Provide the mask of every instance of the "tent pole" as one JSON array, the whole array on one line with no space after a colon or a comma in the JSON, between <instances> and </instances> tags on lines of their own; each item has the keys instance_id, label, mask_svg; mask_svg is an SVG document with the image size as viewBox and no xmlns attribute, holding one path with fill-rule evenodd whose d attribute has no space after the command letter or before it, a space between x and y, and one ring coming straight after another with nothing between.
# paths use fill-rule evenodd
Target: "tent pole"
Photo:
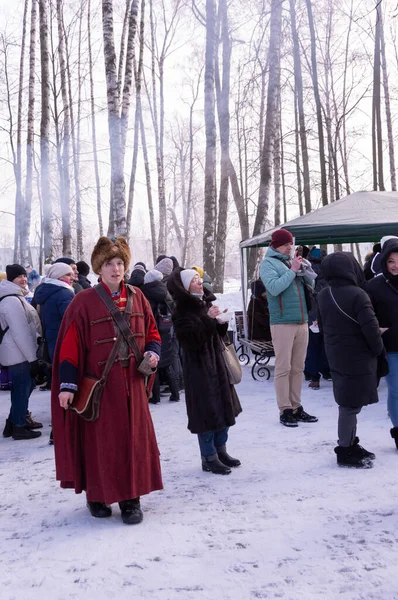
<instances>
[{"instance_id":1,"label":"tent pole","mask_svg":"<svg viewBox=\"0 0 398 600\"><path fill-rule=\"evenodd\" d=\"M247 278L247 256L248 248L241 248L240 258L241 266L241 284L242 292L243 312L243 316L244 332L245 338L248 338L248 328L246 308L247 304L247 289L248 285Z\"/></svg>"}]
</instances>

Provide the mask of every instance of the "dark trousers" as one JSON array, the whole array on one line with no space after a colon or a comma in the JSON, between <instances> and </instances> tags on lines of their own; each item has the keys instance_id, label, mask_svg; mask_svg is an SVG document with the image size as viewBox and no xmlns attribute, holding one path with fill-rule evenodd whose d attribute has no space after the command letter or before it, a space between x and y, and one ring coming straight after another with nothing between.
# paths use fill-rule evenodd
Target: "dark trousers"
<instances>
[{"instance_id":1,"label":"dark trousers","mask_svg":"<svg viewBox=\"0 0 398 600\"><path fill-rule=\"evenodd\" d=\"M310 374L311 381L319 381L322 374L329 373L329 367L325 351L323 335L320 333L314 333L309 329L309 339L305 364L305 371Z\"/></svg>"},{"instance_id":2,"label":"dark trousers","mask_svg":"<svg viewBox=\"0 0 398 600\"><path fill-rule=\"evenodd\" d=\"M357 415L361 412L361 407L345 407L339 406L338 429L338 442L339 446L345 447L349 447L353 445L354 440L356 436L357 426Z\"/></svg>"},{"instance_id":3,"label":"dark trousers","mask_svg":"<svg viewBox=\"0 0 398 600\"><path fill-rule=\"evenodd\" d=\"M12 378L11 395L11 408L9 418L11 420L12 424L18 427L24 427L26 420L26 416L28 409L29 398L36 384L30 374L30 367L28 362L24 362L15 365L9 366L9 372Z\"/></svg>"},{"instance_id":4,"label":"dark trousers","mask_svg":"<svg viewBox=\"0 0 398 600\"><path fill-rule=\"evenodd\" d=\"M173 365L172 364L168 366L158 369L152 391L152 402L156 403L160 401L160 378L164 379L170 387L171 393L170 399L177 400L179 399L179 384L178 377L175 372Z\"/></svg>"},{"instance_id":5,"label":"dark trousers","mask_svg":"<svg viewBox=\"0 0 398 600\"><path fill-rule=\"evenodd\" d=\"M222 448L226 445L228 438L228 432L229 428L228 427L218 431L212 431L198 434L198 440L202 457L206 457L213 456L217 453L217 448Z\"/></svg>"}]
</instances>

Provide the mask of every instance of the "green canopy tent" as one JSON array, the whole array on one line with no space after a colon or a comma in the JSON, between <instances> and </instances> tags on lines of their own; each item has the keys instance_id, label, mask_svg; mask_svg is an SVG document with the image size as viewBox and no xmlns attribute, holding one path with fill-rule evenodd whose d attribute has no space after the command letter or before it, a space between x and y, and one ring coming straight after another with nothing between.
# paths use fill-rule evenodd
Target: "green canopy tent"
<instances>
[{"instance_id":1,"label":"green canopy tent","mask_svg":"<svg viewBox=\"0 0 398 600\"><path fill-rule=\"evenodd\" d=\"M278 227L272 228L240 243L241 257L241 269L243 306L246 307L247 297L247 265L248 249L252 248L269 246L273 231L285 226L292 234L296 244L305 245L379 241L385 235L398 235L398 192L383 192L361 191L350 195L312 212L292 220ZM247 333L246 313L244 309L245 332Z\"/></svg>"}]
</instances>

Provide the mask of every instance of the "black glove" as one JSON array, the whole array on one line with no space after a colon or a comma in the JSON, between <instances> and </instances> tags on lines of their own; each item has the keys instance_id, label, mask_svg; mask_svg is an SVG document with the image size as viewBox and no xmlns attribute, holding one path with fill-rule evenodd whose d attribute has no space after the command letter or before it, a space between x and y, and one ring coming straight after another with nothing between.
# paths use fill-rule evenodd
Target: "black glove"
<instances>
[{"instance_id":1,"label":"black glove","mask_svg":"<svg viewBox=\"0 0 398 600\"><path fill-rule=\"evenodd\" d=\"M40 368L39 361L37 360L34 361L29 363L30 369L30 374L32 378L35 378L40 375Z\"/></svg>"}]
</instances>

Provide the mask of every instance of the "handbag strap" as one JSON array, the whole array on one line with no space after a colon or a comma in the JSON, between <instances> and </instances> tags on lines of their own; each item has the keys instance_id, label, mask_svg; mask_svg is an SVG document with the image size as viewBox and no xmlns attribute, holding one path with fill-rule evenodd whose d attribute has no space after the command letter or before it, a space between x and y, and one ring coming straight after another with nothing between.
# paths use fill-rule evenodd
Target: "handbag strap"
<instances>
[{"instance_id":1,"label":"handbag strap","mask_svg":"<svg viewBox=\"0 0 398 600\"><path fill-rule=\"evenodd\" d=\"M105 305L108 309L114 321L118 327L120 332L131 349L136 359L137 365L141 363L143 359L143 355L140 350L133 334L129 326L130 317L132 313L133 301L133 294L127 286L127 303L124 318L120 310L115 305L109 295L101 284L97 284L94 288Z\"/></svg>"},{"instance_id":2,"label":"handbag strap","mask_svg":"<svg viewBox=\"0 0 398 600\"><path fill-rule=\"evenodd\" d=\"M101 381L104 386L106 382L111 369L116 359L117 354L119 350L123 337L120 332L106 362L104 370L101 377Z\"/></svg>"},{"instance_id":3,"label":"handbag strap","mask_svg":"<svg viewBox=\"0 0 398 600\"><path fill-rule=\"evenodd\" d=\"M359 325L359 322L344 311L337 302L334 296L330 287L329 286L329 291L332 299L335 305L339 310L342 314L352 321Z\"/></svg>"}]
</instances>

